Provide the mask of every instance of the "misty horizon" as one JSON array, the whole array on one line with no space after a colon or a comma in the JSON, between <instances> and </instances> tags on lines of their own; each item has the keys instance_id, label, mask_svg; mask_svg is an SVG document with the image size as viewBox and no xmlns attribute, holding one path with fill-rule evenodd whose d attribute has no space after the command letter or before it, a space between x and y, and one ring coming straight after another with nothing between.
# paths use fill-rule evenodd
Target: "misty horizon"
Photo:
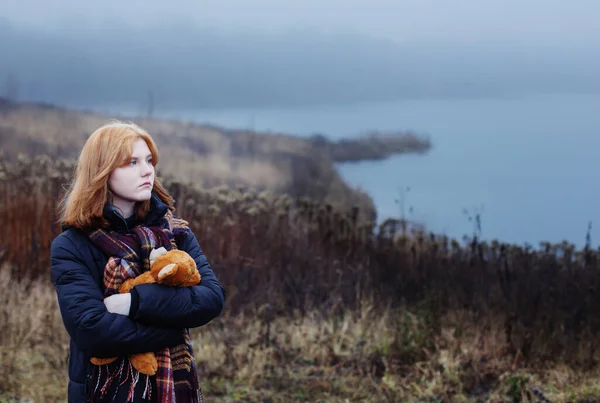
<instances>
[{"instance_id":1,"label":"misty horizon","mask_svg":"<svg viewBox=\"0 0 600 403\"><path fill-rule=\"evenodd\" d=\"M175 110L181 108L236 108L380 102L419 98L502 97L533 93L559 92L600 93L600 80L596 73L600 65L600 51L593 41L575 43L522 41L474 37L470 42L435 39L410 42L348 30L325 32L306 28L291 27L275 32L265 29L246 27L230 30L171 19L159 25L128 25L125 19L113 21L100 31L97 25L86 26L84 22L52 26L35 26L0 18L0 36L9 39L0 42L1 53L0 78L6 97L9 86L16 100L45 102L69 106L95 107L105 105L145 105L151 96L157 110Z\"/></svg>"}]
</instances>

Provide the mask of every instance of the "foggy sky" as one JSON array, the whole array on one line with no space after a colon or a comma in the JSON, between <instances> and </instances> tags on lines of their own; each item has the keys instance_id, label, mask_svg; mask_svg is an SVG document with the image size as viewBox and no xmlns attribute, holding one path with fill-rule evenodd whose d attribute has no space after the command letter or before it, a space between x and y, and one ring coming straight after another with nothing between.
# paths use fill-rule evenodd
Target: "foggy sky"
<instances>
[{"instance_id":1,"label":"foggy sky","mask_svg":"<svg viewBox=\"0 0 600 403\"><path fill-rule=\"evenodd\" d=\"M331 0L232 0L155 2L151 1L0 0L0 84L9 73L19 78L19 98L69 103L138 102L151 89L161 101L172 106L232 106L380 100L425 96L465 96L536 91L600 91L600 37L600 3L595 0L452 0L377 0L367 1Z\"/></svg>"},{"instance_id":2,"label":"foggy sky","mask_svg":"<svg viewBox=\"0 0 600 403\"><path fill-rule=\"evenodd\" d=\"M173 0L168 2L145 0L92 0L83 2L79 0L2 0L0 15L10 21L31 26L56 27L79 22L98 27L117 17L134 26L151 26L167 20L183 21L224 30L259 29L273 32L293 28L307 28L321 31L340 30L355 30L360 33L386 37L398 41L429 41L468 42L493 41L569 45L599 43L600 31L600 3L595 0L451 0L285 0Z\"/></svg>"}]
</instances>

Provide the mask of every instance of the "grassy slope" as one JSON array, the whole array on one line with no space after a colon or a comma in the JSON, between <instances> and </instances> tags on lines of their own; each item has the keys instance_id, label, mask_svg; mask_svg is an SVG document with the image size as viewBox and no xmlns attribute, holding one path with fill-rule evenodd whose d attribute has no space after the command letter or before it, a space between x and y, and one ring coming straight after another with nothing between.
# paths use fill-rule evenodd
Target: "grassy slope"
<instances>
[{"instance_id":1,"label":"grassy slope","mask_svg":"<svg viewBox=\"0 0 600 403\"><path fill-rule=\"evenodd\" d=\"M342 179L335 168L334 162L388 157L391 153L424 152L430 147L427 140L422 141L413 134L365 137L355 141L330 142L322 137L318 142L289 135L261 133L240 130L234 131L203 125L175 121L141 118L120 118L124 120L133 120L151 133L159 145L161 152L161 163L159 168L163 174L170 174L184 181L192 181L204 187L212 187L220 185L245 185L261 190L269 190L279 194L287 193L293 196L305 196L315 200L346 207L357 205L366 216L374 217L375 209L371 198L362 191L349 187ZM92 131L114 117L36 104L16 104L0 98L0 148L9 162L20 153L32 156L46 154L52 157L74 158Z\"/></svg>"},{"instance_id":2,"label":"grassy slope","mask_svg":"<svg viewBox=\"0 0 600 403\"><path fill-rule=\"evenodd\" d=\"M193 330L193 342L203 390L208 401L241 402L437 402L509 402L534 401L533 388L541 390L553 402L597 402L599 372L558 365L536 369L523 367L503 352L504 342L501 323L492 321L487 332L465 312L455 312L444 317L440 334L434 334L426 322L427 314L416 311L375 311L366 300L362 309L353 312L313 311L304 316L271 318L262 309L251 315L221 316L208 326ZM0 329L0 403L15 395L36 402L64 402L67 382L68 336L62 324L52 286L41 279L30 284L14 284L0 269L0 293L3 303L0 309L3 325Z\"/></svg>"}]
</instances>

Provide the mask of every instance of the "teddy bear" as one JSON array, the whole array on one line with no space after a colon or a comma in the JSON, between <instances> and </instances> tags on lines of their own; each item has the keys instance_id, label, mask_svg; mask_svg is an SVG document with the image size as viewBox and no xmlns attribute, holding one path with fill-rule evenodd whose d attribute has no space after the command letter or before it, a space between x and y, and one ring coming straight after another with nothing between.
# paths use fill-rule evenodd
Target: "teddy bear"
<instances>
[{"instance_id":1,"label":"teddy bear","mask_svg":"<svg viewBox=\"0 0 600 403\"><path fill-rule=\"evenodd\" d=\"M201 278L196 266L195 262L190 255L183 251L175 249L168 251L163 247L157 249L153 249L149 255L150 265L150 270L134 278L129 279L123 282L119 288L119 293L128 293L135 285L155 283L178 287L185 287L199 284ZM155 375L158 367L157 361L153 352L148 352L130 355L129 358L132 365L138 372L148 375ZM118 358L99 358L93 357L89 360L96 365L105 365L113 362Z\"/></svg>"}]
</instances>

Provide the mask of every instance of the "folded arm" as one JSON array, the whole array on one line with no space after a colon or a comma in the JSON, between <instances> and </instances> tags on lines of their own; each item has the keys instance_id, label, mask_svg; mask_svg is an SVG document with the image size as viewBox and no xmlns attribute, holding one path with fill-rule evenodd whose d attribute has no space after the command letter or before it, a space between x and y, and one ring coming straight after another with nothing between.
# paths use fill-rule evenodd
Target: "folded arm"
<instances>
[{"instance_id":1,"label":"folded arm","mask_svg":"<svg viewBox=\"0 0 600 403\"><path fill-rule=\"evenodd\" d=\"M79 255L73 242L65 237L58 237L52 243L51 252L52 278L56 289L60 311L67 331L75 343L84 351L95 357L111 357L127 355L136 353L157 351L165 347L179 344L184 340L181 328L164 328L138 323L128 316L121 315L108 312L103 301L103 295L85 263Z\"/></svg>"},{"instance_id":2,"label":"folded arm","mask_svg":"<svg viewBox=\"0 0 600 403\"><path fill-rule=\"evenodd\" d=\"M222 312L225 299L225 293L211 268L205 255L201 250L194 234L190 231L183 240L181 249L187 252L194 260L201 277L199 285L188 287L173 287L157 284L141 284L131 290L132 298L130 317L142 323L162 326L192 328L202 326L218 316Z\"/></svg>"}]
</instances>

